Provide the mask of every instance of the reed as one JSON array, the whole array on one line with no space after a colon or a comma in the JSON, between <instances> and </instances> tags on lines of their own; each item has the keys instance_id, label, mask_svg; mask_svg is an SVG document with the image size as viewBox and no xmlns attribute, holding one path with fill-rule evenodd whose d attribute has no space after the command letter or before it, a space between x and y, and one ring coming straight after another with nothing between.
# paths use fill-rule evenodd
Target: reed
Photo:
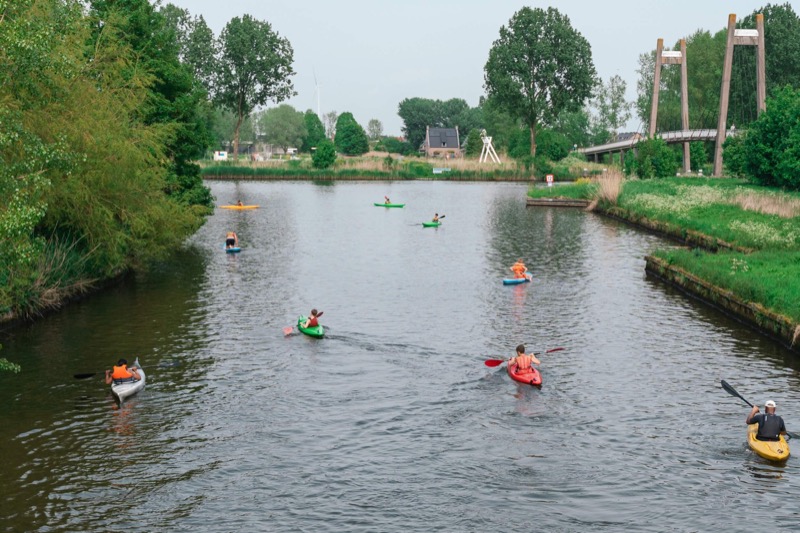
<instances>
[{"instance_id":1,"label":"reed","mask_svg":"<svg viewBox=\"0 0 800 533\"><path fill-rule=\"evenodd\" d=\"M765 214L776 215L783 218L793 218L800 215L800 199L783 197L771 194L760 194L754 191L748 191L734 196L732 203L746 210L759 212Z\"/></svg>"},{"instance_id":2,"label":"reed","mask_svg":"<svg viewBox=\"0 0 800 533\"><path fill-rule=\"evenodd\" d=\"M597 178L597 187L594 193L594 197L587 209L588 210L594 210L599 206L607 207L617 205L618 200L623 188L624 176L619 170L612 170L605 173Z\"/></svg>"}]
</instances>

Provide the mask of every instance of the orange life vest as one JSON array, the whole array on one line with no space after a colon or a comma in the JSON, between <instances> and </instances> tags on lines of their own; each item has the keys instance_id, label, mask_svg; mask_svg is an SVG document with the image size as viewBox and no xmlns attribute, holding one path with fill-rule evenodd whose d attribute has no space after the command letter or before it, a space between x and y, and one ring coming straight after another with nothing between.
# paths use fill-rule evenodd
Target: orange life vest
<instances>
[{"instance_id":1,"label":"orange life vest","mask_svg":"<svg viewBox=\"0 0 800 533\"><path fill-rule=\"evenodd\" d=\"M316 327L319 325L317 317L309 317L308 327Z\"/></svg>"},{"instance_id":2,"label":"orange life vest","mask_svg":"<svg viewBox=\"0 0 800 533\"><path fill-rule=\"evenodd\" d=\"M113 366L112 379L117 380L128 379L133 377L133 374L127 369L127 365L123 365L119 366Z\"/></svg>"},{"instance_id":3,"label":"orange life vest","mask_svg":"<svg viewBox=\"0 0 800 533\"><path fill-rule=\"evenodd\" d=\"M523 264L518 262L514 264L511 268L511 269L514 273L516 278L524 278L525 276L525 272L526 268Z\"/></svg>"},{"instance_id":4,"label":"orange life vest","mask_svg":"<svg viewBox=\"0 0 800 533\"><path fill-rule=\"evenodd\" d=\"M518 370L523 372L528 371L532 368L532 357L528 355L523 354L516 357L516 361Z\"/></svg>"}]
</instances>

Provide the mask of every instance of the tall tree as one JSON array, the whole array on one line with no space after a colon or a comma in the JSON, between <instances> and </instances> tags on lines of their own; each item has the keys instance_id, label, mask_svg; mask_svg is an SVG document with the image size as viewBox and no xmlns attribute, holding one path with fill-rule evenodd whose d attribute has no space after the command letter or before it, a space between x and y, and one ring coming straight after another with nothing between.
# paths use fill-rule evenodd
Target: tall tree
<instances>
[{"instance_id":1,"label":"tall tree","mask_svg":"<svg viewBox=\"0 0 800 533\"><path fill-rule=\"evenodd\" d=\"M620 128L625 125L631 116L631 110L632 104L625 100L626 83L620 76L616 75L610 78L607 83L603 83L598 86L597 94L593 101L593 103L598 113L598 121L601 127L609 131L615 139Z\"/></svg>"},{"instance_id":2,"label":"tall tree","mask_svg":"<svg viewBox=\"0 0 800 533\"><path fill-rule=\"evenodd\" d=\"M404 122L403 131L409 143L417 148L424 141L427 127L435 127L450 128L459 127L460 132L465 139L470 129L482 127L482 114L479 108L470 108L465 100L456 98L445 101L414 97L402 100L398 107L398 114Z\"/></svg>"},{"instance_id":3,"label":"tall tree","mask_svg":"<svg viewBox=\"0 0 800 533\"><path fill-rule=\"evenodd\" d=\"M590 96L596 81L596 73L592 60L591 48L587 40L571 26L569 19L554 8L542 9L525 7L514 14L507 26L500 27L500 38L493 43L485 69L485 88L488 95L510 114L521 119L530 130L531 146L531 157L536 155L536 127L543 122L552 122L561 112L579 109Z\"/></svg>"},{"instance_id":4,"label":"tall tree","mask_svg":"<svg viewBox=\"0 0 800 533\"><path fill-rule=\"evenodd\" d=\"M323 121L327 138L331 140L335 138L336 130L336 126L339 114L335 111L333 111L323 114Z\"/></svg>"},{"instance_id":5,"label":"tall tree","mask_svg":"<svg viewBox=\"0 0 800 533\"><path fill-rule=\"evenodd\" d=\"M282 148L286 154L289 147L299 147L302 143L307 134L304 114L294 109L291 105L282 104L277 107L268 109L259 114L258 124L265 141Z\"/></svg>"},{"instance_id":6,"label":"tall tree","mask_svg":"<svg viewBox=\"0 0 800 533\"><path fill-rule=\"evenodd\" d=\"M213 33L202 16L192 17L187 9L183 9L171 4L166 4L160 11L165 18L168 25L174 28L179 48L179 57L182 62L190 67L196 80L200 82L207 91L211 92L214 74L217 68L217 44Z\"/></svg>"},{"instance_id":7,"label":"tall tree","mask_svg":"<svg viewBox=\"0 0 800 533\"><path fill-rule=\"evenodd\" d=\"M301 151L308 153L312 152L312 148L317 147L326 137L324 127L317 114L310 109L304 113L304 121L307 133L302 143Z\"/></svg>"},{"instance_id":8,"label":"tall tree","mask_svg":"<svg viewBox=\"0 0 800 533\"><path fill-rule=\"evenodd\" d=\"M383 133L383 126L380 120L376 119L372 119L368 122L367 133L370 140L376 141L380 139Z\"/></svg>"},{"instance_id":9,"label":"tall tree","mask_svg":"<svg viewBox=\"0 0 800 533\"><path fill-rule=\"evenodd\" d=\"M237 116L237 121L234 138L234 157L238 157L239 129L244 120L256 106L266 105L269 100L278 103L296 94L290 78L294 73L292 68L293 50L289 41L274 31L268 22L255 20L250 14L240 18L236 17L229 21L220 35L220 43L221 55L215 83L215 100L221 106L234 112Z\"/></svg>"},{"instance_id":10,"label":"tall tree","mask_svg":"<svg viewBox=\"0 0 800 533\"><path fill-rule=\"evenodd\" d=\"M364 130L356 121L351 113L346 112L339 115L336 125L335 145L337 150L343 154L352 156L357 155L361 155L369 151L369 146L367 136Z\"/></svg>"}]
</instances>

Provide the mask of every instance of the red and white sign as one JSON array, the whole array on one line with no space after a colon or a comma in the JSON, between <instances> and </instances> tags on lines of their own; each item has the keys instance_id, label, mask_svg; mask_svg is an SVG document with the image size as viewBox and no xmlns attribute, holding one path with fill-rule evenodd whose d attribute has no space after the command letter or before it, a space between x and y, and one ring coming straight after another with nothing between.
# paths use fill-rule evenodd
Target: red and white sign
<instances>
[{"instance_id":1,"label":"red and white sign","mask_svg":"<svg viewBox=\"0 0 800 533\"><path fill-rule=\"evenodd\" d=\"M552 174L547 174L546 177L546 181L548 186L553 186L554 180L554 175Z\"/></svg>"}]
</instances>

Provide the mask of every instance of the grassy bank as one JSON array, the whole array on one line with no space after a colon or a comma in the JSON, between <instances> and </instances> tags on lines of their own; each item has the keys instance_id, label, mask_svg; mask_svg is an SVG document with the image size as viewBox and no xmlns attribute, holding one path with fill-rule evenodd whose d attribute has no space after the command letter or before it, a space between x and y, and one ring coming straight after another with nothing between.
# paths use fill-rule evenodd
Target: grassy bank
<instances>
[{"instance_id":1,"label":"grassy bank","mask_svg":"<svg viewBox=\"0 0 800 533\"><path fill-rule=\"evenodd\" d=\"M615 198L601 200L597 207L599 211L669 234L699 248L692 250L683 249L655 250L653 255L745 300L758 304L800 323L800 241L800 194L749 184L740 180L704 178L670 178L657 180L630 180L624 182ZM528 195L535 198L558 197L592 199L598 195L602 185L579 183L550 189L532 188Z\"/></svg>"}]
</instances>

